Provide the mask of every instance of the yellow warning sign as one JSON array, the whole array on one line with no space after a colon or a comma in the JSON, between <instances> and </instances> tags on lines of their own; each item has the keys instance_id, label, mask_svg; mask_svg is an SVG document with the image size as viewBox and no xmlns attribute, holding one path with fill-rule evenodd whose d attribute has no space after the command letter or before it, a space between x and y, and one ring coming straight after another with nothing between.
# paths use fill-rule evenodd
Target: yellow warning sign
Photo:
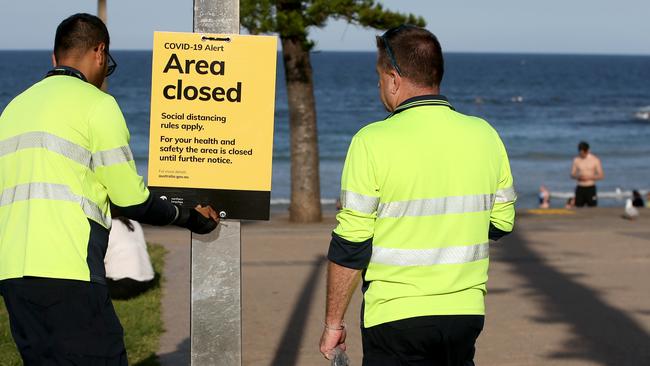
<instances>
[{"instance_id":1,"label":"yellow warning sign","mask_svg":"<svg viewBox=\"0 0 650 366\"><path fill-rule=\"evenodd\" d=\"M153 50L148 185L164 187L254 191L271 191L275 83L277 52L277 38L272 36L253 36L187 33L155 32Z\"/></svg>"}]
</instances>

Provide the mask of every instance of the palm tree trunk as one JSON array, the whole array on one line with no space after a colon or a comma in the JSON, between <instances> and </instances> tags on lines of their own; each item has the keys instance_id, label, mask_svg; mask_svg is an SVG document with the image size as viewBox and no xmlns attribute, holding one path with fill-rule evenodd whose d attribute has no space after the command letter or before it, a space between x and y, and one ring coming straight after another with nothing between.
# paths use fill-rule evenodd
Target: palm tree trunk
<instances>
[{"instance_id":1,"label":"palm tree trunk","mask_svg":"<svg viewBox=\"0 0 650 366\"><path fill-rule=\"evenodd\" d=\"M322 217L320 197L319 160L316 117L312 72L309 51L305 49L303 40L297 38L281 38L288 98L290 121L291 167L291 186L290 221L303 223L320 221Z\"/></svg>"}]
</instances>

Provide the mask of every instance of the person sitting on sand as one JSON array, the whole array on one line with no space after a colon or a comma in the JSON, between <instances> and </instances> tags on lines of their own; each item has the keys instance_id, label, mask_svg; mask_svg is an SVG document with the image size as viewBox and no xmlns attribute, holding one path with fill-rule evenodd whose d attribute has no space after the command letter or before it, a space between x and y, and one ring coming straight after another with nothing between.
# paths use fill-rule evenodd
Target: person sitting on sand
<instances>
[{"instance_id":1,"label":"person sitting on sand","mask_svg":"<svg viewBox=\"0 0 650 366\"><path fill-rule=\"evenodd\" d=\"M540 191L538 195L539 201L539 208L546 209L550 207L550 193L547 188L543 185L541 186L540 187Z\"/></svg>"},{"instance_id":2,"label":"person sitting on sand","mask_svg":"<svg viewBox=\"0 0 650 366\"><path fill-rule=\"evenodd\" d=\"M633 190L632 205L635 207L645 207L645 203L639 191L635 190Z\"/></svg>"},{"instance_id":3,"label":"person sitting on sand","mask_svg":"<svg viewBox=\"0 0 650 366\"><path fill-rule=\"evenodd\" d=\"M143 293L154 285L154 272L147 249L145 238L140 224L125 217L113 217L112 226L109 236L109 243L104 261L108 286L111 297L115 299L128 299Z\"/></svg>"},{"instance_id":4,"label":"person sitting on sand","mask_svg":"<svg viewBox=\"0 0 650 366\"><path fill-rule=\"evenodd\" d=\"M571 209L575 208L575 198L573 197L569 197L571 198L568 198L565 205L565 209Z\"/></svg>"},{"instance_id":5,"label":"person sitting on sand","mask_svg":"<svg viewBox=\"0 0 650 366\"><path fill-rule=\"evenodd\" d=\"M599 158L590 152L590 148L587 142L581 141L578 146L579 155L574 158L571 173L571 177L577 181L575 193L575 206L578 207L588 206L593 207L597 206L597 194L595 182L604 178L604 174L601 162Z\"/></svg>"}]
</instances>

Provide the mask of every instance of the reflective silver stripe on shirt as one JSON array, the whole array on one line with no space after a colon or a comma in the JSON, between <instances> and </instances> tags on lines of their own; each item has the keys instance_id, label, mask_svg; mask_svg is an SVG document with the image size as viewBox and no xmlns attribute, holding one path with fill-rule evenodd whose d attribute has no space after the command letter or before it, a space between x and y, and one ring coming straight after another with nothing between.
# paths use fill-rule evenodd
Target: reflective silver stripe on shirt
<instances>
[{"instance_id":1,"label":"reflective silver stripe on shirt","mask_svg":"<svg viewBox=\"0 0 650 366\"><path fill-rule=\"evenodd\" d=\"M496 191L496 198L495 202L498 203L503 203L515 201L517 197L515 190L513 186L504 189L500 189Z\"/></svg>"},{"instance_id":2,"label":"reflective silver stripe on shirt","mask_svg":"<svg viewBox=\"0 0 650 366\"><path fill-rule=\"evenodd\" d=\"M115 164L118 164L134 160L133 159L133 155L129 147L130 146L124 146L113 149L100 151L92 154L92 158L91 169L101 166L107 166Z\"/></svg>"},{"instance_id":3,"label":"reflective silver stripe on shirt","mask_svg":"<svg viewBox=\"0 0 650 366\"><path fill-rule=\"evenodd\" d=\"M379 197L375 197L363 195L355 192L350 191L342 190L340 199L342 208L351 209L360 212L368 214L374 213L377 209L379 202Z\"/></svg>"},{"instance_id":4,"label":"reflective silver stripe on shirt","mask_svg":"<svg viewBox=\"0 0 650 366\"><path fill-rule=\"evenodd\" d=\"M93 154L85 148L79 145L58 136L45 132L28 132L0 141L0 157L13 153L23 149L36 148L42 148L66 157L93 170L99 166L107 166L127 162L133 160L133 155L128 145L108 150L100 151Z\"/></svg>"},{"instance_id":5,"label":"reflective silver stripe on shirt","mask_svg":"<svg viewBox=\"0 0 650 366\"><path fill-rule=\"evenodd\" d=\"M400 201L384 203L379 204L378 213L378 218L395 218L411 216L426 216L477 212L491 210L494 202L494 195L488 194L482 195L454 196L436 198L405 201Z\"/></svg>"},{"instance_id":6,"label":"reflective silver stripe on shirt","mask_svg":"<svg viewBox=\"0 0 650 366\"><path fill-rule=\"evenodd\" d=\"M0 141L0 157L23 149L36 148L42 148L52 152L57 153L66 157L85 166L90 166L91 153L85 148L58 136L45 132L28 132Z\"/></svg>"},{"instance_id":7,"label":"reflective silver stripe on shirt","mask_svg":"<svg viewBox=\"0 0 650 366\"><path fill-rule=\"evenodd\" d=\"M110 220L102 211L98 205L86 198L72 193L68 186L60 184L44 183L43 182L23 184L8 188L0 193L0 207L11 204L18 201L37 199L60 200L78 203L87 217L103 225L104 227L109 228L111 224Z\"/></svg>"},{"instance_id":8,"label":"reflective silver stripe on shirt","mask_svg":"<svg viewBox=\"0 0 650 366\"><path fill-rule=\"evenodd\" d=\"M372 252L371 263L386 265L401 266L425 266L443 264L459 264L472 262L483 259L488 258L489 254L489 243L483 243L469 246L452 247L425 249L405 249L387 248L373 245Z\"/></svg>"}]
</instances>

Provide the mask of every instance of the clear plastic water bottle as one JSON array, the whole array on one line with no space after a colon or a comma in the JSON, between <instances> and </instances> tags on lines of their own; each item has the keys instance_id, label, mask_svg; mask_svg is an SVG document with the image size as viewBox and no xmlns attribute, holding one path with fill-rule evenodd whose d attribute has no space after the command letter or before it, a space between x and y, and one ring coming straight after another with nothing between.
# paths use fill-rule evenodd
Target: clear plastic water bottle
<instances>
[{"instance_id":1,"label":"clear plastic water bottle","mask_svg":"<svg viewBox=\"0 0 650 366\"><path fill-rule=\"evenodd\" d=\"M341 348L337 346L337 347L333 349L332 354L333 352L333 356L331 360L331 366L349 366L349 359L346 353Z\"/></svg>"}]
</instances>

